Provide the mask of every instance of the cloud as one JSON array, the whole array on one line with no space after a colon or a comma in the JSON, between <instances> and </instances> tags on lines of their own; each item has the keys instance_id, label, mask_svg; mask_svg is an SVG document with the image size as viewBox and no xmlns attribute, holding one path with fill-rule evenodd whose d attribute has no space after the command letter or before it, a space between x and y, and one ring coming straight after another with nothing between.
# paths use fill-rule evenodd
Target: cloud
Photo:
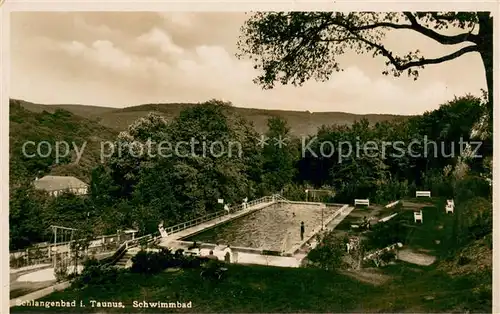
<instances>
[{"instance_id":1,"label":"cloud","mask_svg":"<svg viewBox=\"0 0 500 314\"><path fill-rule=\"evenodd\" d=\"M150 45L159 49L164 53L171 55L179 55L184 53L184 49L174 43L171 37L167 33L163 31L158 28L152 28L149 32L142 35L137 38L138 44L146 44Z\"/></svg>"},{"instance_id":2,"label":"cloud","mask_svg":"<svg viewBox=\"0 0 500 314\"><path fill-rule=\"evenodd\" d=\"M134 61L132 58L123 51L116 47L112 42L105 40L96 40L89 46L77 41L73 41L70 43L62 43L60 47L71 55L77 57L81 57L91 62L95 62L103 67L108 67L116 71L125 72L129 71L133 65Z\"/></svg>"},{"instance_id":3,"label":"cloud","mask_svg":"<svg viewBox=\"0 0 500 314\"><path fill-rule=\"evenodd\" d=\"M152 102L196 102L216 98L230 100L237 106L316 111L342 111L358 113L387 113L414 114L433 109L440 104L481 84L484 74L476 70L481 64L477 56L469 56L438 66L426 68L417 82L405 77L397 78L382 76L383 60L369 56L346 55L342 61L345 71L333 74L328 82L309 81L302 87L277 85L273 90L263 90L252 81L258 74L249 60L236 60L233 50L242 16L229 13L163 13L159 14L121 13L100 13L96 14L67 14L49 15L23 14L21 20L13 15L12 38L12 66L13 78L11 82L13 97L49 103L81 103L113 105L117 107ZM40 81L37 88L31 88L25 83ZM405 47L406 43L397 41L393 45ZM53 31L41 34L40 29ZM54 93L47 90L57 90L62 92Z\"/></svg>"},{"instance_id":4,"label":"cloud","mask_svg":"<svg viewBox=\"0 0 500 314\"><path fill-rule=\"evenodd\" d=\"M189 28L189 27L193 26L194 15L192 13L186 12L171 12L163 14L162 13L162 17L169 22L179 27L185 27Z\"/></svg>"},{"instance_id":5,"label":"cloud","mask_svg":"<svg viewBox=\"0 0 500 314\"><path fill-rule=\"evenodd\" d=\"M394 112L396 107L400 114L414 114L431 109L453 97L453 91L443 83L435 82L420 85L416 92L397 84L399 79L382 76L371 78L358 66L349 66L344 71L335 73L329 81L323 83L307 82L303 87L285 86L277 86L271 91L262 91L260 87L253 84L252 79L258 74L250 62L238 60L227 52L226 48L219 46L201 45L190 51L176 46L170 41L167 33L156 28L138 38L138 42L154 45L166 53L175 54L178 60L170 65L152 56L128 54L109 41L99 39L88 46L76 41L60 45L64 50L74 57L81 57L91 64L102 66L136 81L139 77L152 89L156 86L156 93L160 92L155 102L163 102L160 86L167 87L171 92L177 91L179 95L169 95L169 99L186 102L196 102L214 98L227 99L238 105L261 106L293 110L328 111L344 111L360 113ZM183 94L178 91L190 91Z\"/></svg>"}]
</instances>

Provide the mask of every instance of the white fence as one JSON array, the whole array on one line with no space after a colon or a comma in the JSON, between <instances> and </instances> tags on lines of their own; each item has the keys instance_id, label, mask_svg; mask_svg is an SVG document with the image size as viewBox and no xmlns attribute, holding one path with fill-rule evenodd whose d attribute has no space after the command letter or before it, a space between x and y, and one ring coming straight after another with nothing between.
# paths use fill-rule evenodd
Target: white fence
<instances>
[{"instance_id":1,"label":"white fence","mask_svg":"<svg viewBox=\"0 0 500 314\"><path fill-rule=\"evenodd\" d=\"M75 240L53 244L46 242L47 243L38 244L23 250L14 251L9 253L10 261L10 268L17 268L34 265L48 263L52 263L52 257L55 253L60 257L68 254L70 250L70 244ZM90 243L90 245L87 251L88 254L95 254L103 252L112 251L116 250L123 242L132 239L132 234L123 233L121 234L107 235L94 238Z\"/></svg>"}]
</instances>

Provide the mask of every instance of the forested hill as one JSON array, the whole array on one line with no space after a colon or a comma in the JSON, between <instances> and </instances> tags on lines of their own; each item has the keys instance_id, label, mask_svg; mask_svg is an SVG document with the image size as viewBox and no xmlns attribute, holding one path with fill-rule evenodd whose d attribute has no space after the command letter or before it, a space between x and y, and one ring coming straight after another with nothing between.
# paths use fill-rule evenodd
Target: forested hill
<instances>
[{"instance_id":1,"label":"forested hill","mask_svg":"<svg viewBox=\"0 0 500 314\"><path fill-rule=\"evenodd\" d=\"M72 175L88 182L91 170L100 162L100 142L116 139L117 132L103 126L95 121L79 116L67 111L56 108L50 112L39 110L35 112L29 110L24 107L26 103L16 100L10 100L9 150L10 156L10 178L11 184L26 179L30 180L37 176L48 174L59 175ZM23 157L23 144L30 141L38 144L44 140L52 145L52 153L46 157ZM68 155L59 159L57 163L55 159L54 148L56 141L63 141L72 146L74 142L80 152L85 142L86 144L78 164L74 163L76 157L74 147L70 147ZM36 145L30 144L26 146L26 152L30 155L36 152ZM48 152L48 147L42 145L40 150L43 156ZM61 151L65 148L61 146Z\"/></svg>"},{"instance_id":2,"label":"forested hill","mask_svg":"<svg viewBox=\"0 0 500 314\"><path fill-rule=\"evenodd\" d=\"M351 125L355 122L364 118L373 123L387 120L404 119L409 116L403 116L384 114L368 114L362 115L340 112L320 112L273 110L233 107L234 111L239 115L252 122L256 131L262 133L267 132L267 120L271 117L279 116L287 121L291 129L291 134L299 136L316 134L318 128L324 125ZM76 115L98 122L105 127L119 131L126 130L128 126L137 119L146 115L150 112L155 112L160 114L170 120L176 116L183 110L198 104L193 103L146 104L119 109L113 108L92 106L76 105L44 105L18 100L17 102L24 108L30 111L37 112L47 111L48 112L54 112L58 109L64 109ZM336 107L332 104L332 108Z\"/></svg>"}]
</instances>

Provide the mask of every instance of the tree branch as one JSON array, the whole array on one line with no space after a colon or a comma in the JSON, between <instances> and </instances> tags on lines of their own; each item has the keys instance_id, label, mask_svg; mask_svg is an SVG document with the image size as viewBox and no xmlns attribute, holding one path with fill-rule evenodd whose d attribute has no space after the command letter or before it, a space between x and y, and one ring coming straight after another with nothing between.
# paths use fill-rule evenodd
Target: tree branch
<instances>
[{"instance_id":1,"label":"tree branch","mask_svg":"<svg viewBox=\"0 0 500 314\"><path fill-rule=\"evenodd\" d=\"M445 45L452 45L461 43L466 41L470 41L474 42L475 36L469 32L451 36L444 35L423 26L419 24L415 16L410 12L404 12L403 14L407 17L411 24L411 29L437 41L438 42Z\"/></svg>"},{"instance_id":2,"label":"tree branch","mask_svg":"<svg viewBox=\"0 0 500 314\"><path fill-rule=\"evenodd\" d=\"M422 58L417 61L410 61L402 64L400 59L393 56L391 52L386 49L383 45L373 43L361 37L358 37L358 41L359 40L376 49L384 56L388 59L391 64L399 71L403 71L412 67L420 67L426 65L433 64L437 64L454 59L460 56L470 52L478 51L477 45L473 45L467 46L456 51L452 53L438 58L428 59Z\"/></svg>"},{"instance_id":3,"label":"tree branch","mask_svg":"<svg viewBox=\"0 0 500 314\"><path fill-rule=\"evenodd\" d=\"M373 29L380 27L385 27L395 29L406 29L415 31L432 39L442 44L447 45L453 45L468 41L475 42L477 36L468 32L450 36L441 34L435 31L425 27L419 24L415 16L409 12L404 12L405 15L409 20L411 24L398 24L387 22L380 22L372 24L359 26L351 26L346 24L340 23L331 23L341 26L345 28L349 31L354 32Z\"/></svg>"}]
</instances>

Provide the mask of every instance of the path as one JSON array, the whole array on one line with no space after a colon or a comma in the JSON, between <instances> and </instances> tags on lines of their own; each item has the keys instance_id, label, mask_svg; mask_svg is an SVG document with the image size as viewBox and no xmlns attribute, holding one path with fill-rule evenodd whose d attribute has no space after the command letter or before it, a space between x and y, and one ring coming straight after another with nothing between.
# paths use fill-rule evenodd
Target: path
<instances>
[{"instance_id":1,"label":"path","mask_svg":"<svg viewBox=\"0 0 500 314\"><path fill-rule=\"evenodd\" d=\"M378 269L374 268L364 268L366 269L354 270L340 270L339 273L343 274L350 277L365 283L371 284L377 286L384 284L392 278L391 276L384 274Z\"/></svg>"},{"instance_id":2,"label":"path","mask_svg":"<svg viewBox=\"0 0 500 314\"><path fill-rule=\"evenodd\" d=\"M432 264L436 261L436 258L437 257L422 253L417 253L410 249L403 249L398 252L398 259L409 263L425 266L428 266Z\"/></svg>"}]
</instances>

